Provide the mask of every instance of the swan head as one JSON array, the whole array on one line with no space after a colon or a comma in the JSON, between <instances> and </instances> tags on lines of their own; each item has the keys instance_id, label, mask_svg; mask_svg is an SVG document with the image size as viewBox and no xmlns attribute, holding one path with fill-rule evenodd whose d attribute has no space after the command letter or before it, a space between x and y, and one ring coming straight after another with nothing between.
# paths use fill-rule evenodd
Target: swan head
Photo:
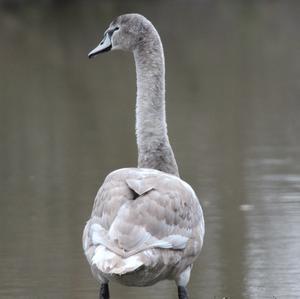
<instances>
[{"instance_id":1,"label":"swan head","mask_svg":"<svg viewBox=\"0 0 300 299\"><path fill-rule=\"evenodd\" d=\"M133 51L137 48L139 44L143 43L148 31L153 27L150 21L141 15L137 14L125 14L118 17L112 22L104 33L104 37L98 46L88 54L89 59L100 53L106 52L112 50L116 50Z\"/></svg>"}]
</instances>

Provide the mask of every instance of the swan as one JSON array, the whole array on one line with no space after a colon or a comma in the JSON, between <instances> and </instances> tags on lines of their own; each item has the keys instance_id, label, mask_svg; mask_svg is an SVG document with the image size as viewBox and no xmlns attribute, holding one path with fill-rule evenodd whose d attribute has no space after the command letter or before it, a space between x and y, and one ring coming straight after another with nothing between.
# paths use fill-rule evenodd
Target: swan
<instances>
[{"instance_id":1,"label":"swan","mask_svg":"<svg viewBox=\"0 0 300 299\"><path fill-rule=\"evenodd\" d=\"M158 33L150 21L140 14L125 14L118 17L109 25L100 44L88 54L90 59L100 53L118 49L133 52L136 67L137 85L136 114L136 132L138 151L138 167L118 169L108 174L98 192L95 199L90 219L88 220L83 233L83 249L93 275L100 284L100 299L109 299L109 281L115 281L128 286L148 286L165 279L174 280L177 286L179 299L188 299L187 287L193 263L201 251L205 230L203 213L199 202L191 186L180 178L175 158L168 138L165 111L165 71L163 47Z\"/></svg>"}]
</instances>

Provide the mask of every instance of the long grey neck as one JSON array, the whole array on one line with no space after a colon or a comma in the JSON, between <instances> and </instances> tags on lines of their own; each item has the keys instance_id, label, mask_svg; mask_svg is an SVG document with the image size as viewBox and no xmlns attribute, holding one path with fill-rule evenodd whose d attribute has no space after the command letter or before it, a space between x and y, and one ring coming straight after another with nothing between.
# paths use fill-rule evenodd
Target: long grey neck
<instances>
[{"instance_id":1,"label":"long grey neck","mask_svg":"<svg viewBox=\"0 0 300 299\"><path fill-rule=\"evenodd\" d=\"M179 176L177 164L168 138L167 129L165 107L165 76L164 55L162 46L159 35L155 29L151 28L152 29L146 40L134 51L134 57L136 66L137 82L136 122L136 129L138 152L138 167L143 168L150 168L157 169L164 172Z\"/></svg>"}]
</instances>

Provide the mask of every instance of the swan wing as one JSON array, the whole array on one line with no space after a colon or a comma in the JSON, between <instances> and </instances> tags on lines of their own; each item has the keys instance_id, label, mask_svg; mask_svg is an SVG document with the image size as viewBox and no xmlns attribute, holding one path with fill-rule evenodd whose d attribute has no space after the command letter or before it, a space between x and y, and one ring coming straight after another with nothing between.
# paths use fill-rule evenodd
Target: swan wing
<instances>
[{"instance_id":1,"label":"swan wing","mask_svg":"<svg viewBox=\"0 0 300 299\"><path fill-rule=\"evenodd\" d=\"M121 256L129 256L149 248L184 249L190 240L200 243L196 247L202 247L204 228L202 211L195 193L189 185L177 177L156 170L146 169L127 168L116 171L107 176L96 197L91 218L88 224L89 243L86 247L92 244L93 246L102 245Z\"/></svg>"}]
</instances>

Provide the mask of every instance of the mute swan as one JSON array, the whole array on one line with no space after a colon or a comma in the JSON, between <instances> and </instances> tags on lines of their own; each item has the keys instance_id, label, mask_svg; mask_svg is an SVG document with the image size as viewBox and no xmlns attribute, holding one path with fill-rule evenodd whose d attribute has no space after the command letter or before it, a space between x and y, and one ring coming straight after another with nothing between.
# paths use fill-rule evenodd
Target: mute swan
<instances>
[{"instance_id":1,"label":"mute swan","mask_svg":"<svg viewBox=\"0 0 300 299\"><path fill-rule=\"evenodd\" d=\"M100 299L109 299L108 283L112 280L128 286L148 286L165 279L174 280L178 286L178 299L188 299L187 287L192 265L202 249L204 233L204 220L202 210L198 200L193 190L187 183L180 179L176 162L168 139L165 115L165 72L163 47L158 33L149 20L138 14L126 14L120 16L112 22L104 34L104 38L94 50L89 53L90 58L100 53L117 49L133 52L136 66L137 82L136 131L138 150L138 168L125 168L114 171L107 176L96 196L91 216L86 225L83 234L83 249L91 268L93 276L101 283L100 290Z\"/></svg>"}]
</instances>

